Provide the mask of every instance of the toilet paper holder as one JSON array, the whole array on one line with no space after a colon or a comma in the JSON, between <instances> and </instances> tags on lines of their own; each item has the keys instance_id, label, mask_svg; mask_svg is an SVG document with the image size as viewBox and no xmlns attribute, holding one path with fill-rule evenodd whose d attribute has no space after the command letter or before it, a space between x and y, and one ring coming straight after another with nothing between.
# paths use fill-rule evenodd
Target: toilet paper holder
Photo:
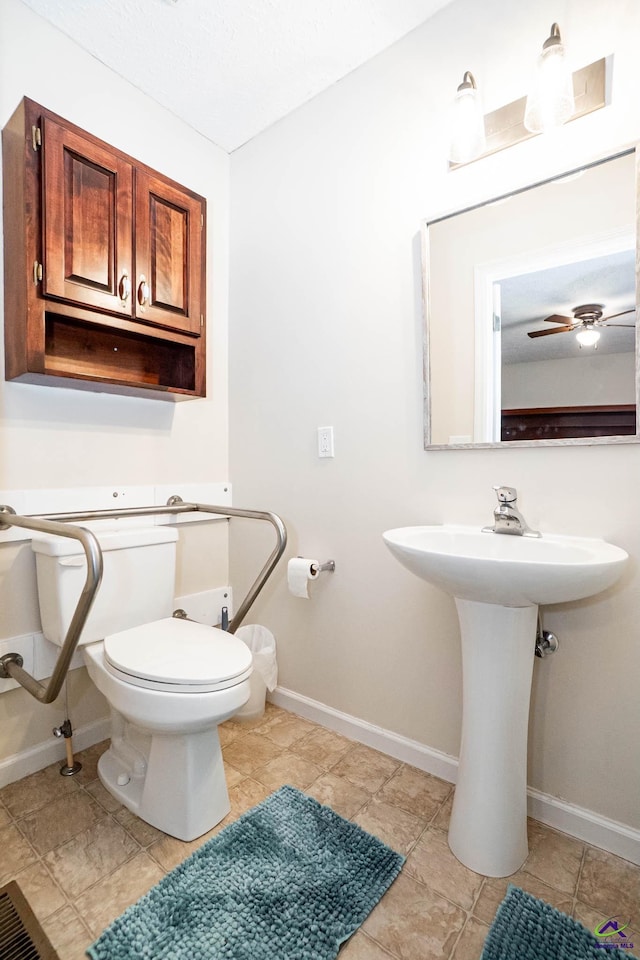
<instances>
[{"instance_id":1,"label":"toilet paper holder","mask_svg":"<svg viewBox=\"0 0 640 960\"><path fill-rule=\"evenodd\" d=\"M322 563L311 563L311 570L314 575L324 572L335 572L335 560L329 560Z\"/></svg>"}]
</instances>

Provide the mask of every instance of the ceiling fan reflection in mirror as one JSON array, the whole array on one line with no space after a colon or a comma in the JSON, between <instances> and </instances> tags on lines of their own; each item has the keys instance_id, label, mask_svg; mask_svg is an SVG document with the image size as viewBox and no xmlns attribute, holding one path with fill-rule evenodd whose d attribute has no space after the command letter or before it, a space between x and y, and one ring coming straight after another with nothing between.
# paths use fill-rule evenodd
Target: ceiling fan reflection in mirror
<instances>
[{"instance_id":1,"label":"ceiling fan reflection in mirror","mask_svg":"<svg viewBox=\"0 0 640 960\"><path fill-rule=\"evenodd\" d=\"M597 342L600 337L599 327L635 327L635 323L609 323L616 318L636 312L633 308L613 314L607 317L603 316L605 307L601 304L585 304L573 308L574 320L568 317L555 314L545 318L543 321L562 325L552 329L531 331L527 333L530 338L542 337L561 333L574 332L580 346L593 346L597 350Z\"/></svg>"}]
</instances>

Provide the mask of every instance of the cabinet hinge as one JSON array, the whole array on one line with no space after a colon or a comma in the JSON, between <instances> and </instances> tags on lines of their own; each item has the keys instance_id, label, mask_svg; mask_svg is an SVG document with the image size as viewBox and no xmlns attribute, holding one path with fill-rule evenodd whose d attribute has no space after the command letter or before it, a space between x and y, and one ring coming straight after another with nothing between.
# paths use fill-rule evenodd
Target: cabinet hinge
<instances>
[{"instance_id":1,"label":"cabinet hinge","mask_svg":"<svg viewBox=\"0 0 640 960\"><path fill-rule=\"evenodd\" d=\"M201 329L204 325L204 318L202 314L200 316L200 323Z\"/></svg>"},{"instance_id":2,"label":"cabinet hinge","mask_svg":"<svg viewBox=\"0 0 640 960\"><path fill-rule=\"evenodd\" d=\"M42 264L35 260L33 266L33 281L37 286L37 283L42 281L43 277L43 268Z\"/></svg>"},{"instance_id":3,"label":"cabinet hinge","mask_svg":"<svg viewBox=\"0 0 640 960\"><path fill-rule=\"evenodd\" d=\"M32 135L32 142L33 150L36 151L42 146L42 135L41 128L33 124L31 129Z\"/></svg>"}]
</instances>

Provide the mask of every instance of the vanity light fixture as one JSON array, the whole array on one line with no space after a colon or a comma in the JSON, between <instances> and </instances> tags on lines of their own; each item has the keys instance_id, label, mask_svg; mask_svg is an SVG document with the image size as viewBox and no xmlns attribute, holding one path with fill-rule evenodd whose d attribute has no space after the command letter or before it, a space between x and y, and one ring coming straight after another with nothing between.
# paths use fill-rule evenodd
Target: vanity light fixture
<instances>
[{"instance_id":1,"label":"vanity light fixture","mask_svg":"<svg viewBox=\"0 0 640 960\"><path fill-rule=\"evenodd\" d=\"M553 22L549 36L544 43L537 65L533 86L527 98L524 117L524 125L531 133L543 133L556 129L568 121L574 113L575 105L572 74L566 55L565 47L562 41L558 24Z\"/></svg>"},{"instance_id":2,"label":"vanity light fixture","mask_svg":"<svg viewBox=\"0 0 640 960\"><path fill-rule=\"evenodd\" d=\"M600 332L593 324L587 323L576 333L576 338L580 346L593 346L597 350L597 343L600 338Z\"/></svg>"},{"instance_id":3,"label":"vanity light fixture","mask_svg":"<svg viewBox=\"0 0 640 960\"><path fill-rule=\"evenodd\" d=\"M474 77L469 71L465 72L463 82L458 88L453 107L449 168L455 168L514 145L539 134L555 130L565 123L602 108L610 101L607 78L612 74L612 55L594 62L572 73L568 64L558 24L554 23L539 57L535 81L530 94L482 116L479 97Z\"/></svg>"},{"instance_id":4,"label":"vanity light fixture","mask_svg":"<svg viewBox=\"0 0 640 960\"><path fill-rule=\"evenodd\" d=\"M481 155L486 148L486 143L483 111L474 76L468 70L464 74L462 83L458 86L451 113L450 163L460 164L469 162Z\"/></svg>"}]
</instances>

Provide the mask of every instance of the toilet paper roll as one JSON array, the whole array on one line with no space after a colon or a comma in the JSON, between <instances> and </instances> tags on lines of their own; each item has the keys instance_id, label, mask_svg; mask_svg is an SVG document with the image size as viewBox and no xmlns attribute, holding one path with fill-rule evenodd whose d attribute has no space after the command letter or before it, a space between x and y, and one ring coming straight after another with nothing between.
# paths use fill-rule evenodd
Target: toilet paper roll
<instances>
[{"instance_id":1,"label":"toilet paper roll","mask_svg":"<svg viewBox=\"0 0 640 960\"><path fill-rule=\"evenodd\" d=\"M298 557L289 559L287 577L289 590L292 595L301 598L308 598L308 582L316 579L319 575L318 569L319 565L318 561L313 559Z\"/></svg>"}]
</instances>

